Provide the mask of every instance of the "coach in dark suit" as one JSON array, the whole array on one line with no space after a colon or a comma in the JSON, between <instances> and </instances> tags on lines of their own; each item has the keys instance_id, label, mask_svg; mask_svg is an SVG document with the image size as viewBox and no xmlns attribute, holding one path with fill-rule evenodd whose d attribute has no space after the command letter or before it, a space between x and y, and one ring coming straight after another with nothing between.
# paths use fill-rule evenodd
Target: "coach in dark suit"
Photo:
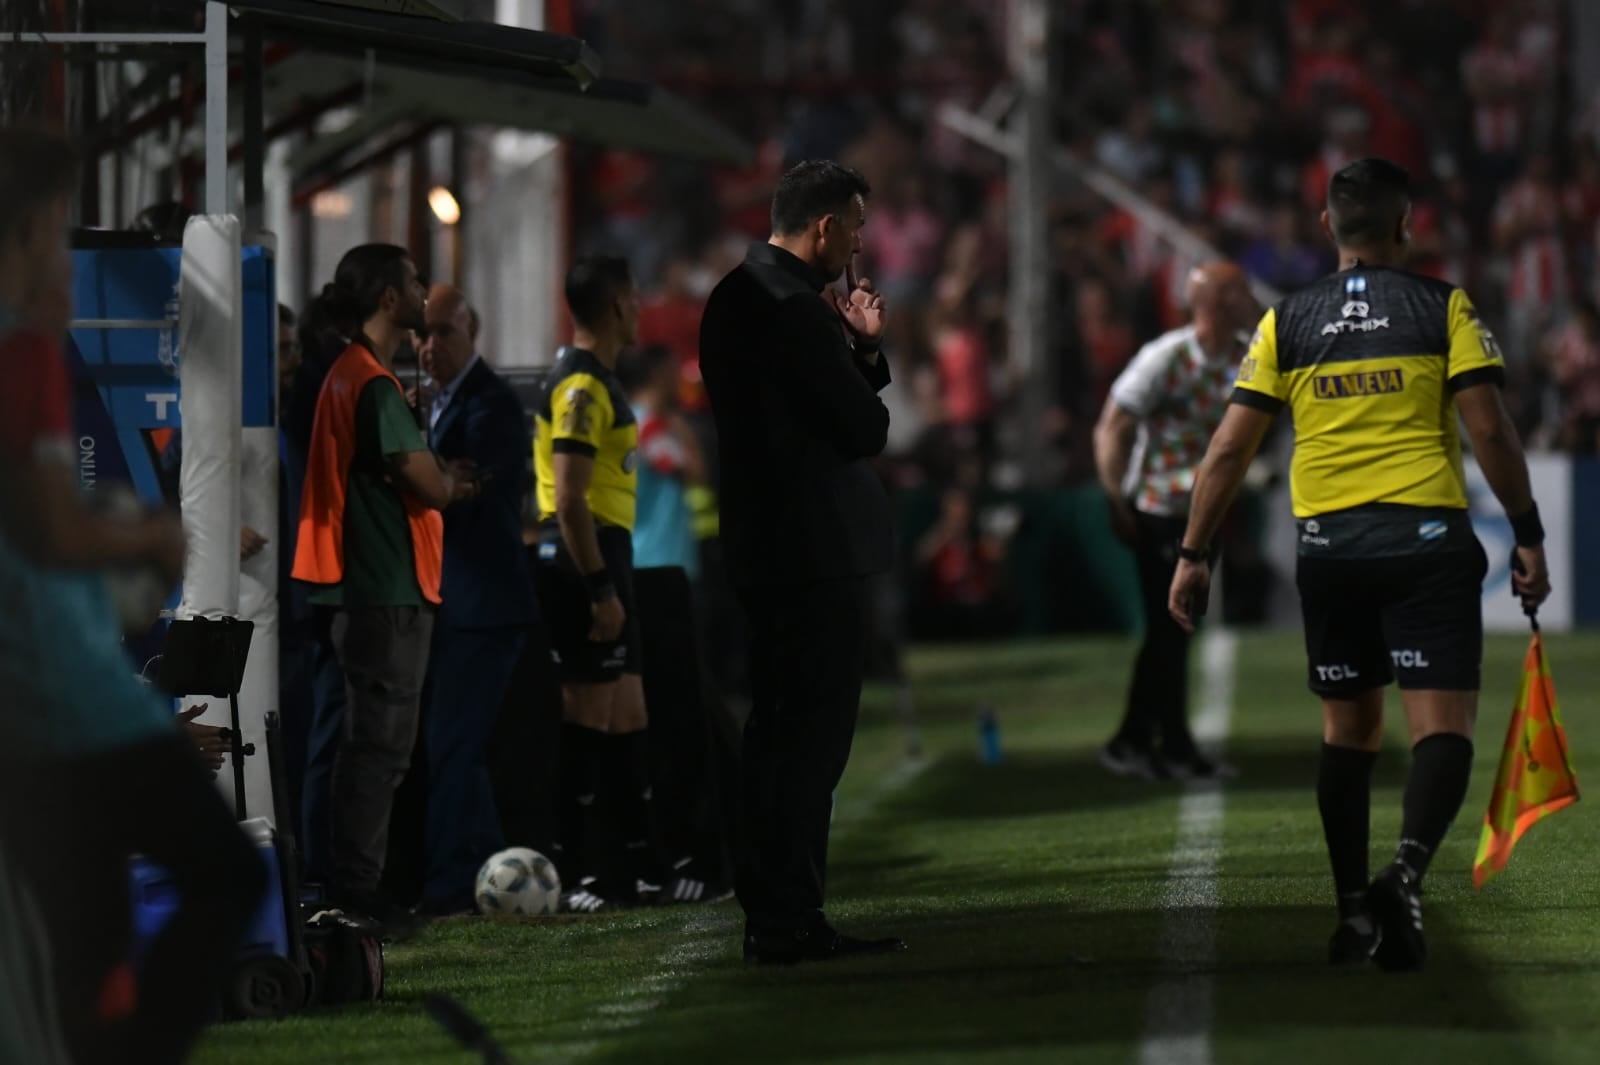
<instances>
[{"instance_id":1,"label":"coach in dark suit","mask_svg":"<svg viewBox=\"0 0 1600 1065\"><path fill-rule=\"evenodd\" d=\"M745 957L781 963L904 949L899 939L866 940L838 934L822 914L832 795L848 760L859 704L868 636L868 578L890 568L894 548L888 497L868 462L885 448L890 415L877 394L891 379L878 347L884 324L883 300L849 270L866 218L867 183L859 174L832 162L806 162L781 179L772 204L772 236L721 282L708 299L701 330L701 370L716 422L721 456L721 530L730 569L750 624L753 703L744 736L738 895L746 914ZM848 296L825 287L849 273Z\"/></svg>"},{"instance_id":2,"label":"coach in dark suit","mask_svg":"<svg viewBox=\"0 0 1600 1065\"><path fill-rule=\"evenodd\" d=\"M434 451L444 459L474 462L482 479L480 497L452 508L445 517L441 602L433 636L423 737L428 771L424 910L437 915L472 909L474 878L483 860L504 845L487 762L487 745L529 630L538 616L521 531L521 511L531 444L524 412L513 390L475 353L476 319L461 292L437 284L428 295L425 334L418 345L418 356L434 387L418 399Z\"/></svg>"}]
</instances>

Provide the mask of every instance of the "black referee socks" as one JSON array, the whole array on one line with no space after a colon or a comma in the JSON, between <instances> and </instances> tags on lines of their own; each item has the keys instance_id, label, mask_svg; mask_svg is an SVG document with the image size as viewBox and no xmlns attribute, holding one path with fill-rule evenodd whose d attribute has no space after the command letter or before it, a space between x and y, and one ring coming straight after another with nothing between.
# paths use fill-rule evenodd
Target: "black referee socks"
<instances>
[{"instance_id":1,"label":"black referee socks","mask_svg":"<svg viewBox=\"0 0 1600 1065\"><path fill-rule=\"evenodd\" d=\"M1317 781L1317 796L1342 919L1362 914L1368 881L1370 801L1370 782L1377 756L1376 752L1334 746L1323 743Z\"/></svg>"},{"instance_id":2,"label":"black referee socks","mask_svg":"<svg viewBox=\"0 0 1600 1065\"><path fill-rule=\"evenodd\" d=\"M649 735L647 729L624 734L606 736L608 784L606 788L626 853L629 876L660 886L666 874L666 867L655 819L649 762Z\"/></svg>"},{"instance_id":3,"label":"black referee socks","mask_svg":"<svg viewBox=\"0 0 1600 1065\"><path fill-rule=\"evenodd\" d=\"M1454 733L1438 733L1426 737L1416 744L1403 802L1402 836L1395 860L1409 869L1415 881L1419 882L1464 802L1470 777L1474 749L1470 738Z\"/></svg>"},{"instance_id":4,"label":"black referee socks","mask_svg":"<svg viewBox=\"0 0 1600 1065\"><path fill-rule=\"evenodd\" d=\"M598 773L603 756L604 734L573 723L563 723L561 727L560 763L560 831L563 861L557 864L565 887L575 888L582 877L592 874L598 838L602 836L600 812L597 808Z\"/></svg>"}]
</instances>

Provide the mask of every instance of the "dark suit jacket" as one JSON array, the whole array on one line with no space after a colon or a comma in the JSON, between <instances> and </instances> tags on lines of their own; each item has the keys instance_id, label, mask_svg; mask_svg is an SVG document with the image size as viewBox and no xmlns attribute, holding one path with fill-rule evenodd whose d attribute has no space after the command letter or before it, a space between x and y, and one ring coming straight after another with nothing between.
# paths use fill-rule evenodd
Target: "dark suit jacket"
<instances>
[{"instance_id":1,"label":"dark suit jacket","mask_svg":"<svg viewBox=\"0 0 1600 1065\"><path fill-rule=\"evenodd\" d=\"M716 423L720 453L721 534L734 581L745 587L774 586L871 575L891 568L895 539L887 493L869 463L886 445L890 414L877 394L891 379L885 358L871 364L855 354L839 316L819 295L826 280L795 256L770 244L753 245L745 261L720 282L707 301L700 336L701 371Z\"/></svg>"},{"instance_id":2,"label":"dark suit jacket","mask_svg":"<svg viewBox=\"0 0 1600 1065\"><path fill-rule=\"evenodd\" d=\"M444 551L439 624L461 629L533 625L538 615L522 534L522 510L531 446L524 410L511 387L481 360L470 368L431 432L432 447L443 459L468 459L489 475L479 498L451 505L444 512Z\"/></svg>"}]
</instances>

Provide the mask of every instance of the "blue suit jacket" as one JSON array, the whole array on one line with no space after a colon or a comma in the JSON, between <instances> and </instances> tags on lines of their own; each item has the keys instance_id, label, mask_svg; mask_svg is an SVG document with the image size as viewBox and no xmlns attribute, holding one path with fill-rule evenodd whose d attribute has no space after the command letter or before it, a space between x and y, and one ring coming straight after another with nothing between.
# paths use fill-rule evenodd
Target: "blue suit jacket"
<instances>
[{"instance_id":1,"label":"blue suit jacket","mask_svg":"<svg viewBox=\"0 0 1600 1065\"><path fill-rule=\"evenodd\" d=\"M539 619L522 532L522 509L531 444L525 413L512 388L480 359L467 373L431 432L433 449L446 460L468 459L489 475L479 498L451 505L444 512L444 552L439 623L454 628L483 628L532 625Z\"/></svg>"}]
</instances>

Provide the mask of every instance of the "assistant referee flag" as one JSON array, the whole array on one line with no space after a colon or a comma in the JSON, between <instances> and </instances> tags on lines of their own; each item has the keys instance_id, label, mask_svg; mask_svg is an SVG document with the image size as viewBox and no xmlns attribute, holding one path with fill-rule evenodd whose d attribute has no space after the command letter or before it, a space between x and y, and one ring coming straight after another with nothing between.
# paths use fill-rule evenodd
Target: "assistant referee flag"
<instances>
[{"instance_id":1,"label":"assistant referee flag","mask_svg":"<svg viewBox=\"0 0 1600 1065\"><path fill-rule=\"evenodd\" d=\"M1541 636L1536 627L1525 658L1519 695L1512 716L1472 875L1478 889L1506 867L1516 842L1539 820L1576 802L1580 794L1570 760L1567 739Z\"/></svg>"}]
</instances>

